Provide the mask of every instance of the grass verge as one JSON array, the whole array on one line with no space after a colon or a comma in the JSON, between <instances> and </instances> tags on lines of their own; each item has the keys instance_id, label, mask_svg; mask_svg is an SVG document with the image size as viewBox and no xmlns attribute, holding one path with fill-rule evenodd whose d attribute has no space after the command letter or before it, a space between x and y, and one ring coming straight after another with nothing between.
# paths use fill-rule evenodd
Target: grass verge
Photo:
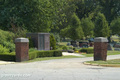
<instances>
[{"instance_id":1,"label":"grass verge","mask_svg":"<svg viewBox=\"0 0 120 80\"><path fill-rule=\"evenodd\" d=\"M107 55L116 55L120 54L120 51L107 51ZM93 57L94 53L90 54L81 54L84 55L86 57Z\"/></svg>"},{"instance_id":2,"label":"grass verge","mask_svg":"<svg viewBox=\"0 0 120 80\"><path fill-rule=\"evenodd\" d=\"M41 61L48 60L59 59L72 58L83 58L80 56L73 56L69 55L67 56L55 57L47 57L41 58L43 57L39 58L36 58L32 60L24 61L25 62L30 62Z\"/></svg>"},{"instance_id":3,"label":"grass verge","mask_svg":"<svg viewBox=\"0 0 120 80\"><path fill-rule=\"evenodd\" d=\"M89 65L99 66L112 67L120 67L120 59L112 59L114 60L101 61L89 61L83 63Z\"/></svg>"}]
</instances>

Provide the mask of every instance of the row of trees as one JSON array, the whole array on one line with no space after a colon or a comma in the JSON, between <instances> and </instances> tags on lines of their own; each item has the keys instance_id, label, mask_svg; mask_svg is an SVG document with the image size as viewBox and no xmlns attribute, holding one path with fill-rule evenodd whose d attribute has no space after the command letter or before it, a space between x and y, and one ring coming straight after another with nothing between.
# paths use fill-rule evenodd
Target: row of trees
<instances>
[{"instance_id":1,"label":"row of trees","mask_svg":"<svg viewBox=\"0 0 120 80\"><path fill-rule=\"evenodd\" d=\"M7 30L12 30L13 32L18 31L25 29L29 32L45 32L60 33L61 36L66 36L70 38L75 40L77 39L81 39L88 36L93 37L103 36L104 37L110 37L110 35L115 34L116 34L120 35L120 31L119 33L120 27L119 28L120 22L120 17L119 19L120 13L120 0L17 0L0 0L0 29Z\"/></svg>"}]
</instances>

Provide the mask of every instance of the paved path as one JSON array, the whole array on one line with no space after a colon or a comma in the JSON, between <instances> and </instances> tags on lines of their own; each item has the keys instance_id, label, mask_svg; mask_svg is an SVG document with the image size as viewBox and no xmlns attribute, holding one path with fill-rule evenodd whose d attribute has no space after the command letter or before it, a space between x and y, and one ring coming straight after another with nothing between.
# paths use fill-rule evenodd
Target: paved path
<instances>
[{"instance_id":1,"label":"paved path","mask_svg":"<svg viewBox=\"0 0 120 80\"><path fill-rule=\"evenodd\" d=\"M40 61L29 63L19 63L3 65L0 65L0 80L120 80L120 68L107 67L95 66L85 65L81 62L92 60L94 59L92 57L88 57L86 58L77 58L65 59L49 60L44 61ZM108 59L113 59L120 58L120 55L116 55L112 56L108 56Z\"/></svg>"}]
</instances>

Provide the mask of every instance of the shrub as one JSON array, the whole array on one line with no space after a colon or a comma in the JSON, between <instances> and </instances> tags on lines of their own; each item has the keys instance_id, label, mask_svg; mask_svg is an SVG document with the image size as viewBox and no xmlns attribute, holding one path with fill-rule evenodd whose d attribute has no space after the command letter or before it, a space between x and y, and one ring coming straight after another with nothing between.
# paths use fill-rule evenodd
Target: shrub
<instances>
[{"instance_id":1,"label":"shrub","mask_svg":"<svg viewBox=\"0 0 120 80\"><path fill-rule=\"evenodd\" d=\"M1 44L0 47L0 54L7 53L9 53L9 49L7 49L7 48L2 46Z\"/></svg>"},{"instance_id":2,"label":"shrub","mask_svg":"<svg viewBox=\"0 0 120 80\"><path fill-rule=\"evenodd\" d=\"M30 48L29 51L30 52L36 51L38 50L34 48Z\"/></svg>"},{"instance_id":3,"label":"shrub","mask_svg":"<svg viewBox=\"0 0 120 80\"><path fill-rule=\"evenodd\" d=\"M55 50L52 50L48 51L34 51L29 53L29 59L32 59L42 57L53 57L62 56L62 51Z\"/></svg>"},{"instance_id":4,"label":"shrub","mask_svg":"<svg viewBox=\"0 0 120 80\"><path fill-rule=\"evenodd\" d=\"M28 37L29 41L29 48L34 48L33 39L32 41L31 37Z\"/></svg>"},{"instance_id":5,"label":"shrub","mask_svg":"<svg viewBox=\"0 0 120 80\"><path fill-rule=\"evenodd\" d=\"M32 51L34 52L29 52L29 60L37 58L37 52L39 51Z\"/></svg>"},{"instance_id":6,"label":"shrub","mask_svg":"<svg viewBox=\"0 0 120 80\"><path fill-rule=\"evenodd\" d=\"M56 41L53 35L54 34L50 34L50 48L51 46L54 51L56 48Z\"/></svg>"},{"instance_id":7,"label":"shrub","mask_svg":"<svg viewBox=\"0 0 120 80\"><path fill-rule=\"evenodd\" d=\"M7 53L3 53L5 54L0 54L0 60L9 61L15 61L15 54Z\"/></svg>"},{"instance_id":8,"label":"shrub","mask_svg":"<svg viewBox=\"0 0 120 80\"><path fill-rule=\"evenodd\" d=\"M4 41L3 44L3 46L9 49L9 52L11 52L15 51L15 44L13 43Z\"/></svg>"},{"instance_id":9,"label":"shrub","mask_svg":"<svg viewBox=\"0 0 120 80\"><path fill-rule=\"evenodd\" d=\"M0 29L0 38L3 38L1 39L0 39L0 43L1 45L4 41L13 43L14 42L13 39L15 36L15 34L11 32L7 31L4 31Z\"/></svg>"},{"instance_id":10,"label":"shrub","mask_svg":"<svg viewBox=\"0 0 120 80\"><path fill-rule=\"evenodd\" d=\"M86 54L94 53L94 50L90 48L83 48L79 51L84 52L88 53Z\"/></svg>"},{"instance_id":11,"label":"shrub","mask_svg":"<svg viewBox=\"0 0 120 80\"><path fill-rule=\"evenodd\" d=\"M76 50L74 46L73 50L75 51Z\"/></svg>"},{"instance_id":12,"label":"shrub","mask_svg":"<svg viewBox=\"0 0 120 80\"><path fill-rule=\"evenodd\" d=\"M62 52L63 51L55 50L53 56L58 57L58 56L62 56Z\"/></svg>"},{"instance_id":13,"label":"shrub","mask_svg":"<svg viewBox=\"0 0 120 80\"><path fill-rule=\"evenodd\" d=\"M48 51L38 51L37 53L37 57L53 57L53 55L54 51L52 50Z\"/></svg>"},{"instance_id":14,"label":"shrub","mask_svg":"<svg viewBox=\"0 0 120 80\"><path fill-rule=\"evenodd\" d=\"M68 47L67 46L63 46L62 49L64 50L68 50Z\"/></svg>"}]
</instances>

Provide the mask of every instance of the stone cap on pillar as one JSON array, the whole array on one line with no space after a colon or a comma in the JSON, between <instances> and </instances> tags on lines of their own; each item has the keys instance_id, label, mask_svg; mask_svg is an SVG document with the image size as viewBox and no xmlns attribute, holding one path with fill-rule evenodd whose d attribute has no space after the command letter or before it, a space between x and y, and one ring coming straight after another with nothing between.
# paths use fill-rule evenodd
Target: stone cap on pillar
<instances>
[{"instance_id":1,"label":"stone cap on pillar","mask_svg":"<svg viewBox=\"0 0 120 80\"><path fill-rule=\"evenodd\" d=\"M95 39L94 37L94 42L108 42L108 39L103 37L96 37Z\"/></svg>"},{"instance_id":2,"label":"stone cap on pillar","mask_svg":"<svg viewBox=\"0 0 120 80\"><path fill-rule=\"evenodd\" d=\"M28 42L30 41L26 38L17 38L16 37L15 42Z\"/></svg>"}]
</instances>

